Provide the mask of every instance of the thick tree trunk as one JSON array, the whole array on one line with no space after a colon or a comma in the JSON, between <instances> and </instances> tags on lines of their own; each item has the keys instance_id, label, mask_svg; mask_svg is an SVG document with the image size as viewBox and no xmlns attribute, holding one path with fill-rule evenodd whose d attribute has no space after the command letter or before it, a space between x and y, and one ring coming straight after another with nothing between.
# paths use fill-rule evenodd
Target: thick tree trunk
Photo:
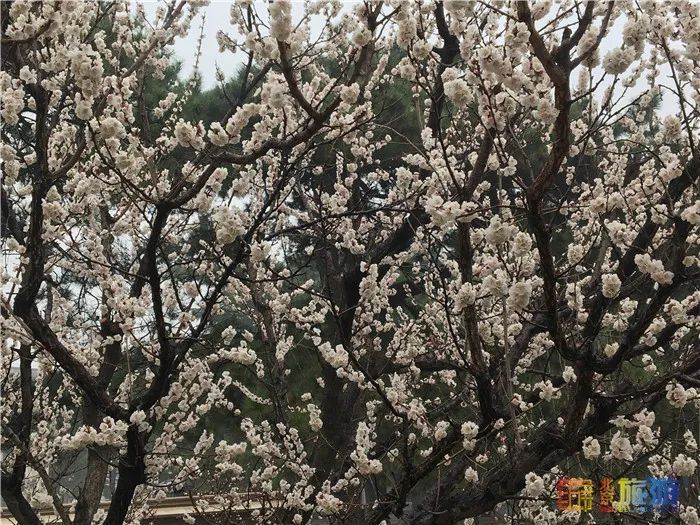
<instances>
[{"instance_id":1,"label":"thick tree trunk","mask_svg":"<svg viewBox=\"0 0 700 525\"><path fill-rule=\"evenodd\" d=\"M105 447L90 448L86 451L88 455L86 472L81 491L77 499L75 512L74 525L90 525L93 517L99 506L106 481L109 467L108 461L113 452L112 447ZM88 400L84 406L85 422L91 426L98 427L100 419L100 414Z\"/></svg>"},{"instance_id":2,"label":"thick tree trunk","mask_svg":"<svg viewBox=\"0 0 700 525\"><path fill-rule=\"evenodd\" d=\"M36 513L24 496L21 490L21 484L19 484L9 476L3 475L1 482L1 493L5 504L16 521L21 525L43 525Z\"/></svg>"},{"instance_id":3,"label":"thick tree trunk","mask_svg":"<svg viewBox=\"0 0 700 525\"><path fill-rule=\"evenodd\" d=\"M145 451L145 435L139 433L135 427L130 427L127 436L127 453L120 458L119 471L119 477L116 489L111 501L107 516L103 525L122 525L130 509L136 488L146 480L144 459Z\"/></svg>"}]
</instances>

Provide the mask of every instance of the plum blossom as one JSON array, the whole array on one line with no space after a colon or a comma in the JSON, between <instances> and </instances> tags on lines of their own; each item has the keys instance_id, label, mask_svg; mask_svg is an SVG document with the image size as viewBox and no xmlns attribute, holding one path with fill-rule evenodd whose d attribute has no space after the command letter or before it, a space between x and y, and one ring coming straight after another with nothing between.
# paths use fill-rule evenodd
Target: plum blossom
<instances>
[{"instance_id":1,"label":"plum blossom","mask_svg":"<svg viewBox=\"0 0 700 525\"><path fill-rule=\"evenodd\" d=\"M576 381L577 377L575 373L573 368L569 366L566 366L562 374L562 377L566 383L571 383Z\"/></svg>"},{"instance_id":2,"label":"plum blossom","mask_svg":"<svg viewBox=\"0 0 700 525\"><path fill-rule=\"evenodd\" d=\"M124 138L126 134L124 126L117 118L113 117L109 117L102 120L100 124L100 134L101 138L106 139L119 138Z\"/></svg>"},{"instance_id":3,"label":"plum blossom","mask_svg":"<svg viewBox=\"0 0 700 525\"><path fill-rule=\"evenodd\" d=\"M532 241L529 235L523 232L518 232L515 236L513 240L513 251L514 255L519 256L523 256L529 253L532 248Z\"/></svg>"},{"instance_id":4,"label":"plum blossom","mask_svg":"<svg viewBox=\"0 0 700 525\"><path fill-rule=\"evenodd\" d=\"M547 381L542 381L535 384L535 387L540 390L539 394L539 398L545 401L550 401L557 398L561 397L561 391L553 385L550 380L545 380Z\"/></svg>"},{"instance_id":5,"label":"plum blossom","mask_svg":"<svg viewBox=\"0 0 700 525\"><path fill-rule=\"evenodd\" d=\"M525 477L525 493L530 497L538 497L545 493L546 487L543 478L532 472L529 472Z\"/></svg>"},{"instance_id":6,"label":"plum blossom","mask_svg":"<svg viewBox=\"0 0 700 525\"><path fill-rule=\"evenodd\" d=\"M608 52L603 59L603 67L608 74L618 75L624 73L629 67L634 59L634 52L632 48L617 48L619 49L614 49Z\"/></svg>"},{"instance_id":7,"label":"plum blossom","mask_svg":"<svg viewBox=\"0 0 700 525\"><path fill-rule=\"evenodd\" d=\"M621 285L621 281L616 274L604 274L601 279L602 279L602 292L604 297L611 299L616 297L619 293Z\"/></svg>"},{"instance_id":8,"label":"plum blossom","mask_svg":"<svg viewBox=\"0 0 700 525\"><path fill-rule=\"evenodd\" d=\"M319 346L318 349L324 359L334 368L340 368L347 366L349 358L348 352L340 345L336 345L334 349L330 344L326 342Z\"/></svg>"},{"instance_id":9,"label":"plum blossom","mask_svg":"<svg viewBox=\"0 0 700 525\"><path fill-rule=\"evenodd\" d=\"M465 107L471 102L472 98L471 91L468 83L464 80L460 78L452 78L448 75L446 77L451 79L445 81L444 88L446 96L458 107ZM445 78L446 74L443 74L443 78Z\"/></svg>"},{"instance_id":10,"label":"plum blossom","mask_svg":"<svg viewBox=\"0 0 700 525\"><path fill-rule=\"evenodd\" d=\"M464 477L468 484L469 483L475 483L479 480L478 472L474 469L472 467L468 467L465 471Z\"/></svg>"},{"instance_id":11,"label":"plum blossom","mask_svg":"<svg viewBox=\"0 0 700 525\"><path fill-rule=\"evenodd\" d=\"M601 453L601 447L597 439L590 436L584 439L582 448L585 459L591 459L599 457Z\"/></svg>"},{"instance_id":12,"label":"plum blossom","mask_svg":"<svg viewBox=\"0 0 700 525\"><path fill-rule=\"evenodd\" d=\"M628 461L633 461L633 449L630 440L619 431L617 431L612 438L610 444L610 454L616 459Z\"/></svg>"},{"instance_id":13,"label":"plum blossom","mask_svg":"<svg viewBox=\"0 0 700 525\"><path fill-rule=\"evenodd\" d=\"M270 17L272 21L271 26L271 35L278 40L285 41L289 38L292 30L292 21L291 14L292 6L290 0L274 0L270 5L269 9Z\"/></svg>"},{"instance_id":14,"label":"plum blossom","mask_svg":"<svg viewBox=\"0 0 700 525\"><path fill-rule=\"evenodd\" d=\"M214 145L219 146L224 146L229 143L229 138L227 132L223 128L221 124L217 122L211 124L210 130L207 135L209 139Z\"/></svg>"},{"instance_id":15,"label":"plum blossom","mask_svg":"<svg viewBox=\"0 0 700 525\"><path fill-rule=\"evenodd\" d=\"M516 234L517 228L504 222L499 215L494 215L491 219L485 234L486 240L490 243L496 245L502 244L510 240Z\"/></svg>"},{"instance_id":16,"label":"plum blossom","mask_svg":"<svg viewBox=\"0 0 700 525\"><path fill-rule=\"evenodd\" d=\"M190 147L198 150L204 148L204 142L201 135L202 134L202 130L195 126L181 119L175 124L174 134L180 146L185 147Z\"/></svg>"},{"instance_id":17,"label":"plum blossom","mask_svg":"<svg viewBox=\"0 0 700 525\"><path fill-rule=\"evenodd\" d=\"M678 454L675 459L672 465L673 471L677 476L684 477L689 477L693 475L696 469L697 465L697 461L689 457L684 454Z\"/></svg>"},{"instance_id":18,"label":"plum blossom","mask_svg":"<svg viewBox=\"0 0 700 525\"><path fill-rule=\"evenodd\" d=\"M696 525L700 524L700 517L696 508L691 506L684 506L679 514L679 517L685 525Z\"/></svg>"},{"instance_id":19,"label":"plum blossom","mask_svg":"<svg viewBox=\"0 0 700 525\"><path fill-rule=\"evenodd\" d=\"M642 273L649 274L653 280L662 285L667 285L672 283L674 275L672 272L665 270L662 261L653 258L648 254L639 254L635 256L634 262Z\"/></svg>"},{"instance_id":20,"label":"plum blossom","mask_svg":"<svg viewBox=\"0 0 700 525\"><path fill-rule=\"evenodd\" d=\"M532 285L530 281L521 282L514 283L509 289L507 302L510 309L514 311L520 311L527 307L532 293Z\"/></svg>"},{"instance_id":21,"label":"plum blossom","mask_svg":"<svg viewBox=\"0 0 700 525\"><path fill-rule=\"evenodd\" d=\"M666 386L666 398L673 407L678 408L683 408L689 400L689 392L684 388L682 384L678 383L674 383Z\"/></svg>"}]
</instances>

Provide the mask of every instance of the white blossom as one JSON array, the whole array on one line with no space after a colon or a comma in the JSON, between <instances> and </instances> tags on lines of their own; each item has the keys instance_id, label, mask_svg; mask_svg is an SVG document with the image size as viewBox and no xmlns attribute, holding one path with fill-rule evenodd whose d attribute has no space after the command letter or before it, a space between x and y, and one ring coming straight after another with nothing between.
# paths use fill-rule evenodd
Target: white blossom
<instances>
[{"instance_id":1,"label":"white blossom","mask_svg":"<svg viewBox=\"0 0 700 525\"><path fill-rule=\"evenodd\" d=\"M566 366L562 374L562 377L566 383L569 383L576 382L577 378L573 368L569 366Z\"/></svg>"},{"instance_id":2,"label":"white blossom","mask_svg":"<svg viewBox=\"0 0 700 525\"><path fill-rule=\"evenodd\" d=\"M621 433L621 431L617 431L612 438L610 444L610 452L613 457L620 460L633 461L633 449L630 440Z\"/></svg>"},{"instance_id":3,"label":"white blossom","mask_svg":"<svg viewBox=\"0 0 700 525\"><path fill-rule=\"evenodd\" d=\"M478 481L479 477L478 472L474 469L472 467L468 467L465 471L465 476L464 476L467 483L475 483Z\"/></svg>"},{"instance_id":4,"label":"white blossom","mask_svg":"<svg viewBox=\"0 0 700 525\"><path fill-rule=\"evenodd\" d=\"M604 274L601 279L602 279L602 292L604 297L612 299L616 297L619 293L621 285L621 281L616 274Z\"/></svg>"},{"instance_id":5,"label":"white blossom","mask_svg":"<svg viewBox=\"0 0 700 525\"><path fill-rule=\"evenodd\" d=\"M113 117L109 117L102 120L100 124L100 134L101 138L105 139L118 138L124 138L126 134L124 126L117 118Z\"/></svg>"},{"instance_id":6,"label":"white blossom","mask_svg":"<svg viewBox=\"0 0 700 525\"><path fill-rule=\"evenodd\" d=\"M590 459L599 457L601 453L601 448L598 440L590 436L585 438L583 442L583 448L582 448L585 459Z\"/></svg>"},{"instance_id":7,"label":"white blossom","mask_svg":"<svg viewBox=\"0 0 700 525\"><path fill-rule=\"evenodd\" d=\"M672 466L673 467L673 471L677 476L684 477L689 477L693 475L696 469L697 465L697 461L689 457L684 454L678 454L675 459Z\"/></svg>"}]
</instances>

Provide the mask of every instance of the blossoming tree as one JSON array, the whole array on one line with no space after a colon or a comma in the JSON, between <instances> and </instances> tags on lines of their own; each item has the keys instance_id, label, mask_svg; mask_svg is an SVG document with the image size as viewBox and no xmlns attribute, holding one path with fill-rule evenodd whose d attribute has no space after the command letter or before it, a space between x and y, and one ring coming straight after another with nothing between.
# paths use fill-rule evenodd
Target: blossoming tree
<instances>
[{"instance_id":1,"label":"blossoming tree","mask_svg":"<svg viewBox=\"0 0 700 525\"><path fill-rule=\"evenodd\" d=\"M236 93L226 93L227 109L210 125L182 117L190 93L164 84L164 96L152 103L143 88L168 67L173 40L189 32L206 1L164 3L152 21L129 2L14 1L2 3L2 228L4 267L2 310L2 498L17 523L39 525L38 509L49 505L62 525L142 523L156 502L175 492L192 494L195 513L216 510L223 523L242 508L253 522L301 525L320 515L335 523L453 524L503 506L521 522L551 523L572 518L550 504L560 475L696 476L700 374L700 151L700 6L690 0L669 2L375 1L241 2L231 5L230 32L217 35L222 53L242 57L243 67ZM697 502L687 499L676 516L687 524L698 524ZM411 99L398 116L386 102L392 89Z\"/></svg>"}]
</instances>

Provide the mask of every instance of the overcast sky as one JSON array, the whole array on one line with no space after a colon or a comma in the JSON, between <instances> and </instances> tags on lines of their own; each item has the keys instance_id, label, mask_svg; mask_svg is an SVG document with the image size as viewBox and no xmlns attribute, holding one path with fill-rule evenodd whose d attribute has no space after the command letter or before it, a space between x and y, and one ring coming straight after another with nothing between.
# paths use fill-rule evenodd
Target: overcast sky
<instances>
[{"instance_id":1,"label":"overcast sky","mask_svg":"<svg viewBox=\"0 0 700 525\"><path fill-rule=\"evenodd\" d=\"M216 84L215 78L217 64L224 72L227 78L233 76L237 68L241 66L244 56L239 53L235 54L228 51L224 53L219 53L216 37L217 32L221 30L228 32L232 29L230 22L230 10L233 0L213 0L203 11L206 15L204 26L204 36L202 44L202 55L199 62L199 68L204 87L209 88ZM195 63L197 46L202 21L201 14L193 23L191 30L186 37L177 39L174 44L176 54L183 63L181 74L182 78L189 78L193 72ZM623 20L618 20L602 43L601 48L601 56L614 47L620 44ZM678 111L677 102L666 93L662 105L661 112L666 114ZM303 0L292 0L293 8L293 17L295 22L301 18L303 13ZM153 16L159 4L158 0L144 1L147 16ZM631 98L637 95L645 86L641 84L627 94ZM255 1L260 12L265 12L267 1ZM348 1L344 2L349 5L357 3L357 0ZM607 78L601 87L605 87L609 83Z\"/></svg>"},{"instance_id":2,"label":"overcast sky","mask_svg":"<svg viewBox=\"0 0 700 525\"><path fill-rule=\"evenodd\" d=\"M230 10L233 0L212 0L209 6L203 9L206 16L204 24L204 38L202 44L202 54L199 65L204 87L212 87L216 82L215 77L217 64L225 73L227 77L233 76L236 68L241 66L244 57L240 53L234 54L228 51L223 54L219 52L216 36L218 31L230 32L232 28L230 24ZM202 21L201 14L193 23L190 33L186 37L176 40L174 45L176 54L183 61L182 76L188 78L192 73L194 68L198 41ZM292 14L295 21L299 20L302 16L304 3L300 0L292 0L293 8ZM160 2L156 0L144 1L147 16L153 16ZM264 12L267 1L256 1L259 11ZM356 2L345 2L351 4Z\"/></svg>"}]
</instances>

